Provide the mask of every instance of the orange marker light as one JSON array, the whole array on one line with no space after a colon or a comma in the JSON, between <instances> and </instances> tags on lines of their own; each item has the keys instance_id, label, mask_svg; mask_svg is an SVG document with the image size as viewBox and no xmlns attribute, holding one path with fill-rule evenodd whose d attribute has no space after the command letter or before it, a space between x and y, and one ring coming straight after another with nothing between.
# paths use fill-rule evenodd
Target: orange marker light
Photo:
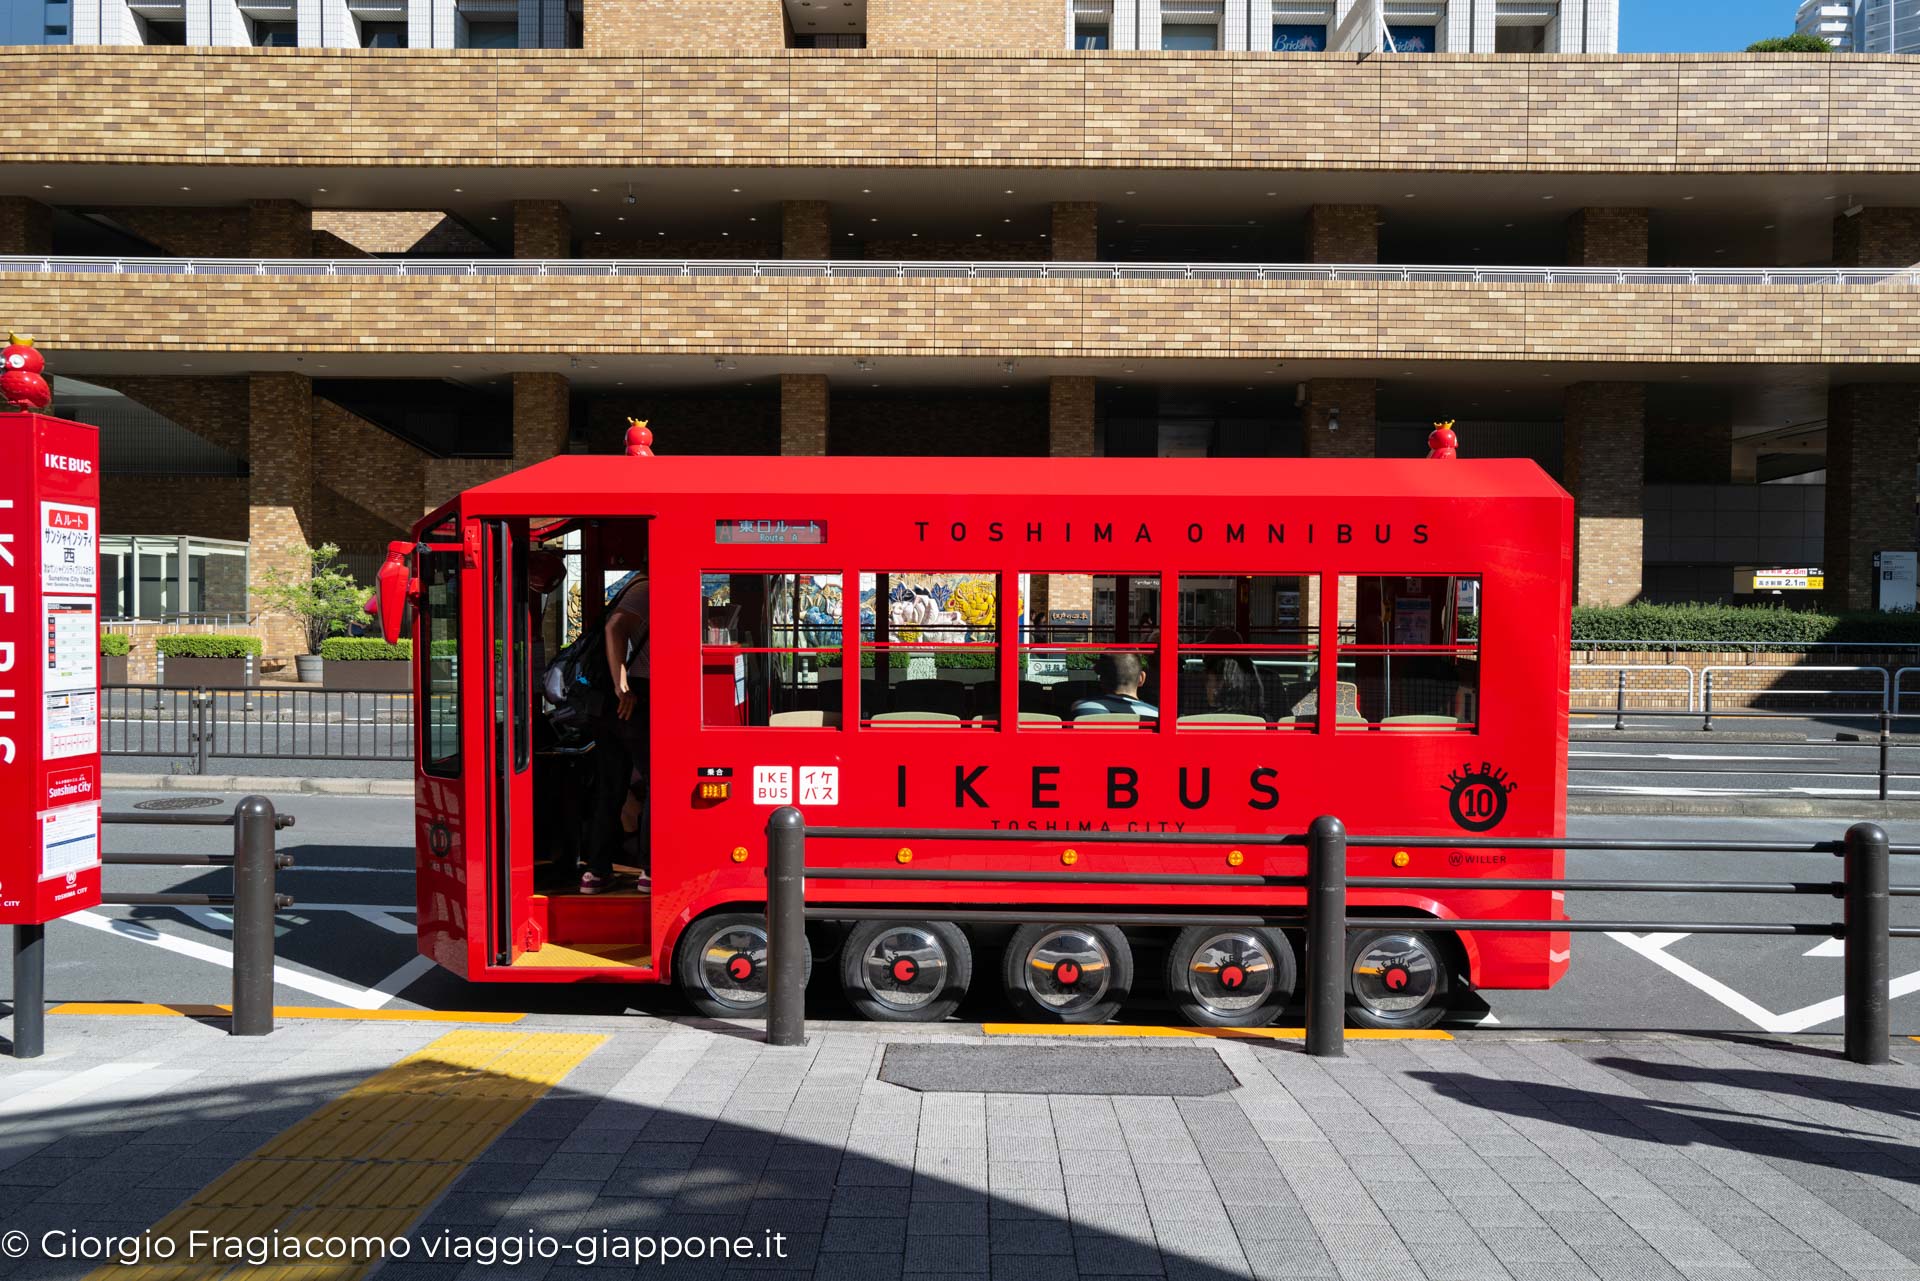
<instances>
[{"instance_id":1,"label":"orange marker light","mask_svg":"<svg viewBox=\"0 0 1920 1281\"><path fill-rule=\"evenodd\" d=\"M1245 860L1243 852L1239 850L1231 850L1226 857L1226 861L1229 866L1236 867L1242 866Z\"/></svg>"},{"instance_id":2,"label":"orange marker light","mask_svg":"<svg viewBox=\"0 0 1920 1281\"><path fill-rule=\"evenodd\" d=\"M1072 849L1068 849L1061 854L1061 861L1064 865L1071 866L1077 863L1079 857L1077 851Z\"/></svg>"},{"instance_id":3,"label":"orange marker light","mask_svg":"<svg viewBox=\"0 0 1920 1281\"><path fill-rule=\"evenodd\" d=\"M1392 858L1393 865L1397 868L1406 868L1411 862L1410 854L1404 850L1400 850L1395 852Z\"/></svg>"},{"instance_id":4,"label":"orange marker light","mask_svg":"<svg viewBox=\"0 0 1920 1281\"><path fill-rule=\"evenodd\" d=\"M734 863L743 863L749 858L749 851L744 847L735 847L731 853L731 858Z\"/></svg>"},{"instance_id":5,"label":"orange marker light","mask_svg":"<svg viewBox=\"0 0 1920 1281\"><path fill-rule=\"evenodd\" d=\"M910 848L901 848L896 855L896 861L902 865L910 863L913 858L913 854Z\"/></svg>"}]
</instances>

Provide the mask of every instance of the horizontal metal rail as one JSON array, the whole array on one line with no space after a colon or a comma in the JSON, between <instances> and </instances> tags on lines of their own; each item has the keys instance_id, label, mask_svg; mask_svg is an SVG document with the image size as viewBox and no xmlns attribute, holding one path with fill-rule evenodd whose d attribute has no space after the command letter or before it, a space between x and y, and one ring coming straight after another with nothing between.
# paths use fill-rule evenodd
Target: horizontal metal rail
<instances>
[{"instance_id":1,"label":"horizontal metal rail","mask_svg":"<svg viewBox=\"0 0 1920 1281\"><path fill-rule=\"evenodd\" d=\"M236 861L236 855L205 853L151 853L104 853L101 859L104 866L212 867L232 867ZM283 852L275 852L275 868L285 870L294 867L293 856Z\"/></svg>"},{"instance_id":2,"label":"horizontal metal rail","mask_svg":"<svg viewBox=\"0 0 1920 1281\"><path fill-rule=\"evenodd\" d=\"M172 756L189 759L194 774L206 774L213 759L325 760L349 762L412 762L415 705L410 690L357 690L298 688L119 685L103 687L102 728L103 756Z\"/></svg>"},{"instance_id":3,"label":"horizontal metal rail","mask_svg":"<svg viewBox=\"0 0 1920 1281\"><path fill-rule=\"evenodd\" d=\"M178 892L137 893L129 892L119 892L110 894L102 893L102 904L118 906L139 906L144 905L210 907L234 907L238 899L232 894L210 894ZM290 896L276 893L274 900L276 911L292 907L296 901Z\"/></svg>"},{"instance_id":4,"label":"horizontal metal rail","mask_svg":"<svg viewBox=\"0 0 1920 1281\"><path fill-rule=\"evenodd\" d=\"M1663 932L1726 935L1792 935L1844 937L1845 924L1836 922L1801 923L1632 921L1467 919L1426 917L1402 918L1362 918L1349 918L1347 927L1456 932L1471 931L1523 932L1622 933Z\"/></svg>"},{"instance_id":5,"label":"horizontal metal rail","mask_svg":"<svg viewBox=\"0 0 1920 1281\"><path fill-rule=\"evenodd\" d=\"M1572 284L1669 286L1736 285L1776 287L1913 287L1913 274L1901 268L1845 268L1607 267L1177 262L946 261L876 260L397 258L315 259L45 255L0 256L0 272L195 276L340 277L393 280L457 277L519 278L557 276L576 278L843 278L858 279L1217 280L1335 281L1353 283Z\"/></svg>"}]
</instances>

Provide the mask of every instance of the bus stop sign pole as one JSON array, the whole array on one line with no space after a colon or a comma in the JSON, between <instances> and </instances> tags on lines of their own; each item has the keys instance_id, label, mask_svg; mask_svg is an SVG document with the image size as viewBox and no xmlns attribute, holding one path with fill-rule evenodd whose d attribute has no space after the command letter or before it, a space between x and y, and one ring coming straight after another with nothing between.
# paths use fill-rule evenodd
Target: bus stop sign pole
<instances>
[{"instance_id":1,"label":"bus stop sign pole","mask_svg":"<svg viewBox=\"0 0 1920 1281\"><path fill-rule=\"evenodd\" d=\"M16 1058L34 1058L44 1051L45 924L101 902L98 629L99 496L97 431L93 427L32 412L0 412L0 820L10 835L0 846L0 924L13 926L14 994L12 1052ZM15 351L31 350L25 339L7 347L9 368ZM0 380L0 395L14 392Z\"/></svg>"}]
</instances>

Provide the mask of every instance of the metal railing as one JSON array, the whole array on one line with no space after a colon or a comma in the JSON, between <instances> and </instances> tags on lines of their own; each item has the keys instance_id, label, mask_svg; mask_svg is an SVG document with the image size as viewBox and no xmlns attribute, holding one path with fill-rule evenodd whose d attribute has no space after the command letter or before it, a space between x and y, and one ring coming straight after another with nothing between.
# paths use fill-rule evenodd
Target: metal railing
<instances>
[{"instance_id":1,"label":"metal railing","mask_svg":"<svg viewBox=\"0 0 1920 1281\"><path fill-rule=\"evenodd\" d=\"M1891 925L1890 898L1920 896L1920 886L1891 886L1890 857L1920 855L1920 846L1893 848L1884 830L1871 823L1854 824L1839 841L1615 840L1350 836L1338 817L1317 817L1306 833L1055 833L1003 830L807 827L801 811L788 805L773 812L767 825L768 1044L787 1047L804 1043L805 921L938 917L959 922L1010 923L1041 919L1063 923L1304 927L1305 1042L1307 1054L1329 1058L1344 1054L1348 933L1353 930L1581 932L1668 932L1839 937L1846 941L1843 1015L1845 1054L1855 1064L1886 1064L1890 1058L1889 946L1892 938L1920 938L1920 929ZM1767 881L1349 876L1346 856L1353 847L1438 850L1515 849L1629 853L1838 855L1844 858L1841 880ZM1303 847L1305 875L1108 873L815 865L808 863L807 840L831 840L1155 846ZM1348 915L1347 891L1511 891L1787 895L1844 899L1843 919L1811 922L1480 919ZM1305 887L1304 908L1279 902L1248 911L1127 909L1122 907L929 909L923 904L807 905L807 878L873 883L924 881L958 883L1162 886L1237 886L1266 889Z\"/></svg>"},{"instance_id":2,"label":"metal railing","mask_svg":"<svg viewBox=\"0 0 1920 1281\"><path fill-rule=\"evenodd\" d=\"M1715 674L1773 674L1777 676L1799 674L1828 676L1847 675L1871 676L1878 689L1814 688L1781 687L1777 684L1761 689L1727 691L1753 699L1790 699L1804 697L1825 697L1877 701L1876 712L1885 713L1890 709L1890 680L1885 668L1854 666L1709 666L1701 669L1703 731L1712 731L1714 716ZM1828 716L1864 709L1829 708L1818 709ZM1723 691L1728 682L1722 680ZM1823 685L1836 683L1823 681Z\"/></svg>"},{"instance_id":3,"label":"metal railing","mask_svg":"<svg viewBox=\"0 0 1920 1281\"><path fill-rule=\"evenodd\" d=\"M311 259L29 255L0 257L0 272L209 276L341 277L379 279L467 277L810 278L1136 280L1256 280L1376 283L1589 284L1656 286L1740 285L1778 287L1914 285L1914 272L1905 268L1700 268L1331 264L1195 262L912 261L875 260L395 258Z\"/></svg>"},{"instance_id":4,"label":"metal railing","mask_svg":"<svg viewBox=\"0 0 1920 1281\"><path fill-rule=\"evenodd\" d=\"M1583 695L1613 695L1617 729L1625 729L1624 718L1629 709L1629 699L1653 699L1663 704L1658 710L1672 710L1669 705L1676 696L1684 700L1684 710L1691 711L1695 706L1695 675L1691 668L1678 664L1614 665L1582 664L1571 667L1572 698L1577 702ZM1649 673L1657 676L1672 673L1680 677L1679 688L1629 688L1631 676ZM1605 684L1590 682L1582 689L1582 673L1601 673L1609 676Z\"/></svg>"},{"instance_id":5,"label":"metal railing","mask_svg":"<svg viewBox=\"0 0 1920 1281\"><path fill-rule=\"evenodd\" d=\"M1875 781L1879 801L1889 800L1892 780L1920 779L1920 768L1897 769L1894 753L1920 751L1920 741L1904 742L1894 739L1892 710L1847 712L1828 709L1805 711L1724 710L1708 713L1711 719L1753 722L1859 721L1865 726L1860 733L1823 740L1804 739L1789 743L1763 739L1768 745L1816 748L1842 757L1871 754L1874 760L1863 769L1829 768L1834 762L1823 761L1811 767L1784 756L1777 767L1754 761L1703 755L1691 760L1672 760L1656 755L1625 757L1626 763L1612 766L1581 764L1575 748L1582 743L1671 747L1676 743L1672 736L1657 738L1627 733L1626 718L1695 721L1703 715L1698 711L1575 707L1570 714L1576 722L1582 718L1613 719L1614 727L1601 738L1572 739L1569 750L1569 774L1670 774L1731 777L1859 778ZM1702 729L1713 730L1710 721Z\"/></svg>"},{"instance_id":6,"label":"metal railing","mask_svg":"<svg viewBox=\"0 0 1920 1281\"><path fill-rule=\"evenodd\" d=\"M176 687L127 685L102 687L102 755L113 757L165 757L190 759L192 774L206 774L212 759L288 759L372 762L408 762L412 761L414 712L410 690L333 690L292 687Z\"/></svg>"},{"instance_id":7,"label":"metal railing","mask_svg":"<svg viewBox=\"0 0 1920 1281\"><path fill-rule=\"evenodd\" d=\"M269 799L255 795L243 798L230 814L103 813L102 824L166 827L233 827L232 853L102 853L102 868L120 866L231 867L232 891L226 894L102 892L101 904L119 906L228 907L232 912L233 955L230 1036L262 1036L273 1030L275 912L293 906L293 898L275 892L275 871L292 867L294 860L276 849L276 832L294 824L294 816L278 814ZM21 925L14 928L13 1058L37 1058L44 1052L45 980L45 927Z\"/></svg>"}]
</instances>

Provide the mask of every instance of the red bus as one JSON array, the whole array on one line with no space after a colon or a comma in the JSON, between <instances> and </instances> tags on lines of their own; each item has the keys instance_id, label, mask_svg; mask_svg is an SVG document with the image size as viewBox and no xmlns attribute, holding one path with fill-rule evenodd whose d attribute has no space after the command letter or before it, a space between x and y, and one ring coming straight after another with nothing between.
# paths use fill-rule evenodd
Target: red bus
<instances>
[{"instance_id":1,"label":"red bus","mask_svg":"<svg viewBox=\"0 0 1920 1281\"><path fill-rule=\"evenodd\" d=\"M411 600L416 661L418 918L421 953L475 982L674 982L706 1014L752 1015L764 1010L765 822L775 806L793 803L815 824L1038 831L1042 842L844 843L831 856L841 866L1299 874L1298 849L1075 843L1078 832L1300 833L1318 813L1338 814L1355 833L1540 837L1564 830L1572 500L1531 461L616 457L562 456L468 490L423 520L381 577ZM1161 929L1050 923L1050 908L1131 912L1300 906L1299 889L1129 886L1090 880L1086 885L817 881L809 905L899 906L899 918L810 927L812 952L865 1016L906 1021L943 1018L974 983L998 982L1020 1010L1065 1022L1109 1019L1163 957L1167 997L1194 1022L1254 1026L1277 1016L1295 985L1297 942L1286 929ZM644 836L652 882L585 896L548 846L555 817L578 821L577 801L549 782L572 765L541 731L540 667L570 628L598 629L611 590L630 573L648 575L652 692ZM1364 1027L1427 1027L1479 988L1546 988L1566 972L1566 934L1353 931L1350 1016ZM1476 877L1560 877L1559 851L1353 851L1354 876L1459 877L1447 893L1355 891L1354 915L1559 919L1559 894L1474 890ZM565 555L572 585L543 599L528 588L533 548ZM1019 927L964 929L940 916L985 901L1029 914ZM997 981L974 963L1000 957Z\"/></svg>"}]
</instances>

